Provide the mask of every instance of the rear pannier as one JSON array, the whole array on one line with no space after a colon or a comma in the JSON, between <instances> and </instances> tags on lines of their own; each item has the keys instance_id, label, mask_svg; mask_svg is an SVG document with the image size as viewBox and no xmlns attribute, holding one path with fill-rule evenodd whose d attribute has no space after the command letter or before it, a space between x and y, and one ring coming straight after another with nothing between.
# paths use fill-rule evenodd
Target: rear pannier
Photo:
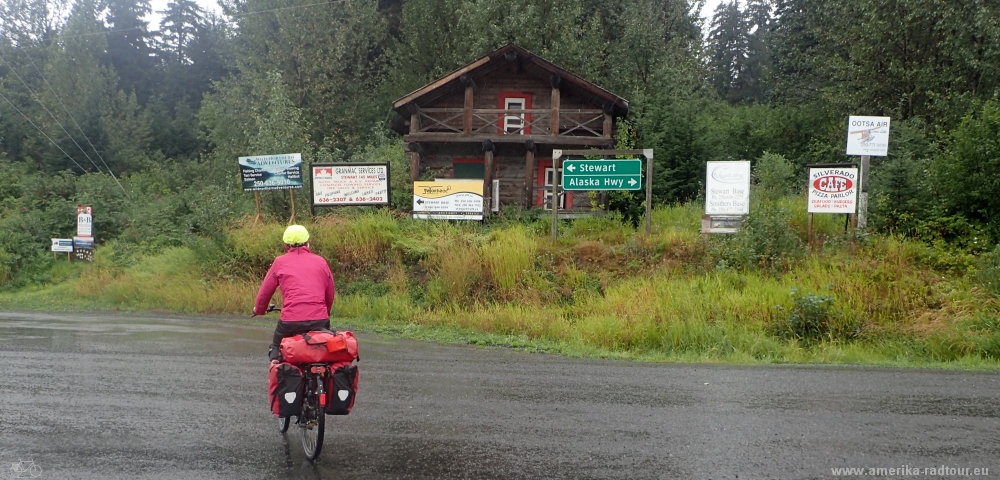
<instances>
[{"instance_id":1,"label":"rear pannier","mask_svg":"<svg viewBox=\"0 0 1000 480\"><path fill-rule=\"evenodd\" d=\"M269 373L269 397L272 413L280 417L298 416L301 411L304 384L302 371L293 365L285 363L272 364Z\"/></svg>"},{"instance_id":2,"label":"rear pannier","mask_svg":"<svg viewBox=\"0 0 1000 480\"><path fill-rule=\"evenodd\" d=\"M303 334L284 338L281 342L280 348L282 357L286 362L296 364L351 362L358 358L358 345L352 331L333 332L329 331L314 331Z\"/></svg>"},{"instance_id":3,"label":"rear pannier","mask_svg":"<svg viewBox=\"0 0 1000 480\"><path fill-rule=\"evenodd\" d=\"M350 413L354 405L358 384L358 370L357 366L350 363L343 363L332 367L333 374L328 380L327 387L328 401L326 407L326 413L330 415L346 415Z\"/></svg>"}]
</instances>

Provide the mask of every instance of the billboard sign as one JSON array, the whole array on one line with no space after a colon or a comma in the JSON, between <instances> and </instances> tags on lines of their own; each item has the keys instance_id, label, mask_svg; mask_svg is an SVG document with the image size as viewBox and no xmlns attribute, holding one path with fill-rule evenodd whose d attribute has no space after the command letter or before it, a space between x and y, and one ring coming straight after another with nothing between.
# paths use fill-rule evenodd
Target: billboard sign
<instances>
[{"instance_id":1,"label":"billboard sign","mask_svg":"<svg viewBox=\"0 0 1000 480\"><path fill-rule=\"evenodd\" d=\"M851 214L856 213L857 206L858 180L858 168L809 168L809 198L808 213L846 213Z\"/></svg>"},{"instance_id":2,"label":"billboard sign","mask_svg":"<svg viewBox=\"0 0 1000 480\"><path fill-rule=\"evenodd\" d=\"M847 155L864 156L886 156L889 142L890 117L850 116L847 134Z\"/></svg>"},{"instance_id":3,"label":"billboard sign","mask_svg":"<svg viewBox=\"0 0 1000 480\"><path fill-rule=\"evenodd\" d=\"M312 205L317 206L372 205L389 205L389 163L332 163L330 164L314 164L310 165L312 192Z\"/></svg>"},{"instance_id":4,"label":"billboard sign","mask_svg":"<svg viewBox=\"0 0 1000 480\"><path fill-rule=\"evenodd\" d=\"M86 237L92 236L93 231L92 226L93 226L92 207L88 205L78 205L77 210L77 236Z\"/></svg>"},{"instance_id":5,"label":"billboard sign","mask_svg":"<svg viewBox=\"0 0 1000 480\"><path fill-rule=\"evenodd\" d=\"M72 239L73 245L73 257L77 260L93 262L94 241L93 237L85 237L77 236Z\"/></svg>"},{"instance_id":6,"label":"billboard sign","mask_svg":"<svg viewBox=\"0 0 1000 480\"><path fill-rule=\"evenodd\" d=\"M414 182L414 193L413 216L417 219L479 220L483 220L484 210L484 182L480 180L444 180L431 182Z\"/></svg>"},{"instance_id":7,"label":"billboard sign","mask_svg":"<svg viewBox=\"0 0 1000 480\"><path fill-rule=\"evenodd\" d=\"M750 197L750 178L751 166L749 161L723 161L719 162L708 162L706 176L706 207L705 214L710 215L744 215L749 214Z\"/></svg>"},{"instance_id":8,"label":"billboard sign","mask_svg":"<svg viewBox=\"0 0 1000 480\"><path fill-rule=\"evenodd\" d=\"M242 184L244 191L254 191L277 190L298 189L303 187L301 153L292 153L290 154L238 157L241 174Z\"/></svg>"},{"instance_id":9,"label":"billboard sign","mask_svg":"<svg viewBox=\"0 0 1000 480\"><path fill-rule=\"evenodd\" d=\"M55 238L51 239L51 249L52 252L69 253L73 252L73 246L74 244L73 239L58 239Z\"/></svg>"}]
</instances>

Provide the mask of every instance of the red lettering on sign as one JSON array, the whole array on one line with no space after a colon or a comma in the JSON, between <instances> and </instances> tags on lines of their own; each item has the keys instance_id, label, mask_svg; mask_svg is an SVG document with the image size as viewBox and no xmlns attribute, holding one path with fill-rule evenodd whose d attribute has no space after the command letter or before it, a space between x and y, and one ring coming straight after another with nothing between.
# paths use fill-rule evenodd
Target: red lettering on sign
<instances>
[{"instance_id":1,"label":"red lettering on sign","mask_svg":"<svg viewBox=\"0 0 1000 480\"><path fill-rule=\"evenodd\" d=\"M828 193L837 193L847 191L853 188L853 181L849 178L836 175L831 175L818 178L814 180L813 187L817 190Z\"/></svg>"}]
</instances>

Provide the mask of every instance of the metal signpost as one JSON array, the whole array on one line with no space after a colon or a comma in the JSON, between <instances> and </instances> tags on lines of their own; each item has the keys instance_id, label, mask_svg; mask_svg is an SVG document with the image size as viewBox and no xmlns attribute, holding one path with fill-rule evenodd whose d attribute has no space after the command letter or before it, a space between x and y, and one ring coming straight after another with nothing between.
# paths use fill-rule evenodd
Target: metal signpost
<instances>
[{"instance_id":1,"label":"metal signpost","mask_svg":"<svg viewBox=\"0 0 1000 480\"><path fill-rule=\"evenodd\" d=\"M847 155L856 156L861 156L858 186L859 187L858 206L855 221L856 227L864 229L866 225L867 209L867 180L870 163L870 156L887 156L890 126L890 117L850 116L847 134Z\"/></svg>"},{"instance_id":2,"label":"metal signpost","mask_svg":"<svg viewBox=\"0 0 1000 480\"><path fill-rule=\"evenodd\" d=\"M653 149L629 150L569 150L553 149L553 158L552 207L553 216L552 223L552 238L557 240L559 188L570 190L602 191L607 190L642 190L642 159L604 159L600 160L570 159L563 160L563 157L582 157L586 156L603 157L626 156L641 156L645 158L646 196L646 217L645 230L647 234L651 234L651 214L653 153ZM562 180L558 179L562 173Z\"/></svg>"}]
</instances>

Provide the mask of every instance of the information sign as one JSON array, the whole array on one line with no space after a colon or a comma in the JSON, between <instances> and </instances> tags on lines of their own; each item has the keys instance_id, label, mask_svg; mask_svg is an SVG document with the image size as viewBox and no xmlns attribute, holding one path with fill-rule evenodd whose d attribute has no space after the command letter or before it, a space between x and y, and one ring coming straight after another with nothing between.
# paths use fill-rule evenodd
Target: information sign
<instances>
[{"instance_id":1,"label":"information sign","mask_svg":"<svg viewBox=\"0 0 1000 480\"><path fill-rule=\"evenodd\" d=\"M463 180L450 180L452 181L414 182L414 193L413 216L417 219L483 220L484 211L484 184L482 180L477 181Z\"/></svg>"},{"instance_id":2,"label":"information sign","mask_svg":"<svg viewBox=\"0 0 1000 480\"><path fill-rule=\"evenodd\" d=\"M856 212L857 205L858 181L858 168L809 168L809 202L807 212L812 213L847 213L852 214Z\"/></svg>"},{"instance_id":3,"label":"information sign","mask_svg":"<svg viewBox=\"0 0 1000 480\"><path fill-rule=\"evenodd\" d=\"M298 189L303 187L302 162L300 153L275 155L238 157L241 172L242 184L244 191L256 191L275 190Z\"/></svg>"},{"instance_id":4,"label":"information sign","mask_svg":"<svg viewBox=\"0 0 1000 480\"><path fill-rule=\"evenodd\" d=\"M69 253L73 252L73 239L56 239L55 238L51 239L51 249L52 252Z\"/></svg>"},{"instance_id":5,"label":"information sign","mask_svg":"<svg viewBox=\"0 0 1000 480\"><path fill-rule=\"evenodd\" d=\"M850 116L847 134L847 155L864 156L886 156L889 142L890 117Z\"/></svg>"},{"instance_id":6,"label":"information sign","mask_svg":"<svg viewBox=\"0 0 1000 480\"><path fill-rule=\"evenodd\" d=\"M751 167L749 161L726 161L722 162L707 162L706 185L706 206L705 213L709 215L745 215L749 213L750 195L750 171Z\"/></svg>"},{"instance_id":7,"label":"information sign","mask_svg":"<svg viewBox=\"0 0 1000 480\"><path fill-rule=\"evenodd\" d=\"M92 236L93 231L92 226L93 226L92 207L88 205L78 205L77 210L77 236L86 237Z\"/></svg>"},{"instance_id":8,"label":"information sign","mask_svg":"<svg viewBox=\"0 0 1000 480\"><path fill-rule=\"evenodd\" d=\"M313 200L313 206L370 205L389 205L389 163L334 163L332 164L314 164L310 165Z\"/></svg>"},{"instance_id":9,"label":"information sign","mask_svg":"<svg viewBox=\"0 0 1000 480\"><path fill-rule=\"evenodd\" d=\"M642 163L641 159L587 160L564 160L562 172L562 190L642 190Z\"/></svg>"}]
</instances>

